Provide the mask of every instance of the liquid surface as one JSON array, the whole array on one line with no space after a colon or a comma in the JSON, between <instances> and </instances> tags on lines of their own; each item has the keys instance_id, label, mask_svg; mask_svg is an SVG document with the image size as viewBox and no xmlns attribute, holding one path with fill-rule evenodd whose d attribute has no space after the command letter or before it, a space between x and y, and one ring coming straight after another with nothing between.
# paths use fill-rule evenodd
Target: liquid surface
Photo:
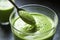
<instances>
[{"instance_id":1,"label":"liquid surface","mask_svg":"<svg viewBox=\"0 0 60 40\"><path fill-rule=\"evenodd\" d=\"M17 37L19 37L20 39L24 39L24 40L43 40L43 39L46 39L48 38L54 34L53 30L50 30L51 29L53 28L53 21L49 17L46 16L47 15L39 14L39 13L34 13L34 12L30 13L33 17L36 23L35 25L36 25L36 27L33 25L28 24L22 20L20 17L16 18L13 23L14 24L14 27L15 29L12 29L13 32ZM34 30L35 32L33 32ZM50 31L49 30L50 30ZM49 31L49 32L48 31Z\"/></svg>"},{"instance_id":2,"label":"liquid surface","mask_svg":"<svg viewBox=\"0 0 60 40\"><path fill-rule=\"evenodd\" d=\"M0 0L0 10L5 10L13 8L13 5L7 0Z\"/></svg>"}]
</instances>

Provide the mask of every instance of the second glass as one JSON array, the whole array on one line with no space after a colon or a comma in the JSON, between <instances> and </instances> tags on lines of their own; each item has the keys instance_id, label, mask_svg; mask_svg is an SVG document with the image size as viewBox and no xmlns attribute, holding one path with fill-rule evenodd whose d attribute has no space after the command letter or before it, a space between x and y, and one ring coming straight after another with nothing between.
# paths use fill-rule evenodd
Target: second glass
<instances>
[{"instance_id":1,"label":"second glass","mask_svg":"<svg viewBox=\"0 0 60 40\"><path fill-rule=\"evenodd\" d=\"M14 8L14 6L7 0L0 0L0 24L3 25L8 25L9 23L9 17L12 12L13 12Z\"/></svg>"}]
</instances>

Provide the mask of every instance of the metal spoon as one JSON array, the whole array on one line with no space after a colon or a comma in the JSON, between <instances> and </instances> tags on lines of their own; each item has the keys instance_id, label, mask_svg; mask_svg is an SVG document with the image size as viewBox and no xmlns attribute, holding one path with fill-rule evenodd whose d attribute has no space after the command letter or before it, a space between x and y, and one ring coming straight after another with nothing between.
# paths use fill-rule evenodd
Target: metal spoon
<instances>
[{"instance_id":1,"label":"metal spoon","mask_svg":"<svg viewBox=\"0 0 60 40\"><path fill-rule=\"evenodd\" d=\"M28 14L30 13L25 10L17 7L17 6L12 0L8 0L16 7L19 17L21 17L22 20L27 23L33 25L35 25L35 21L32 15L30 14Z\"/></svg>"}]
</instances>

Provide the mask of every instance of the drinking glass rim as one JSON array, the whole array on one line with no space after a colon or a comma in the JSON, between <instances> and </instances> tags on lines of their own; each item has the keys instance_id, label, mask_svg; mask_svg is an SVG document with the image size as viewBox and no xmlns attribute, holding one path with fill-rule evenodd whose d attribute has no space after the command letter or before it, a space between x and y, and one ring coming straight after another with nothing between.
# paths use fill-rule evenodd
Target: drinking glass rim
<instances>
[{"instance_id":1,"label":"drinking glass rim","mask_svg":"<svg viewBox=\"0 0 60 40\"><path fill-rule=\"evenodd\" d=\"M57 19L55 20L57 21L56 24L57 27L58 21L58 17L55 11L50 8L49 7L38 4L28 4L18 7L21 8L29 6L40 6L46 8L50 10L56 15ZM11 23L11 18L14 13L12 13L10 16L9 20L12 27L19 32L21 32L21 31L18 30L14 27L13 26ZM54 26L53 28L45 32L41 33L42 34L43 34L50 31L55 28ZM17 10L12 11L14 12L15 11ZM22 33L23 33L24 32L22 32Z\"/></svg>"}]
</instances>

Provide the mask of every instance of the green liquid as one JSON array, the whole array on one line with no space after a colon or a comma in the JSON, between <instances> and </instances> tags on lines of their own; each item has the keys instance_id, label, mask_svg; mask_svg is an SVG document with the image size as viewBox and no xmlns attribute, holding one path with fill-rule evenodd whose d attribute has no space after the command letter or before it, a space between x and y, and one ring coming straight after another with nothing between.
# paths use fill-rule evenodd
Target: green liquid
<instances>
[{"instance_id":1,"label":"green liquid","mask_svg":"<svg viewBox=\"0 0 60 40\"><path fill-rule=\"evenodd\" d=\"M7 0L0 0L0 22L5 23L3 22L8 22L9 21L9 17L12 12L14 8L12 4Z\"/></svg>"},{"instance_id":2,"label":"green liquid","mask_svg":"<svg viewBox=\"0 0 60 40\"><path fill-rule=\"evenodd\" d=\"M32 12L32 14L31 14L33 17L36 23L36 26L35 29L33 29L34 26L26 23L20 17L17 17L15 20L13 20L13 27L12 27L12 31L14 33L15 40L52 40L53 39L53 36L55 32L54 31L56 30L52 29L54 26L53 26L54 24L52 19L46 16L47 15L39 14L39 13L34 13ZM32 31L37 30L35 32ZM33 29L33 30L32 29ZM52 30L51 29L52 29Z\"/></svg>"}]
</instances>

